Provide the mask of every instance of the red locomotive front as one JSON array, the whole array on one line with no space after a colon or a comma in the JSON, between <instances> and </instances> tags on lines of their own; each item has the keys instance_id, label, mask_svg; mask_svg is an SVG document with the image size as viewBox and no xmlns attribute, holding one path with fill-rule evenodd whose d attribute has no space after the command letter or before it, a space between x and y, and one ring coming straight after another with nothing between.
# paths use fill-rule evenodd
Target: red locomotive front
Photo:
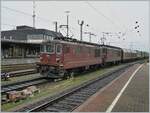
<instances>
[{"instance_id":1,"label":"red locomotive front","mask_svg":"<svg viewBox=\"0 0 150 113\"><path fill-rule=\"evenodd\" d=\"M63 62L62 47L62 45L60 44L49 42L51 43L43 43L43 45L41 47L40 62L42 65L55 66L59 66L61 62L62 63Z\"/></svg>"},{"instance_id":2,"label":"red locomotive front","mask_svg":"<svg viewBox=\"0 0 150 113\"><path fill-rule=\"evenodd\" d=\"M46 75L44 76L50 75L50 76L55 78L56 76L56 79L58 74L59 76L62 75L62 77L64 73L62 66L63 68L63 59L62 48L62 44L56 41L49 41L51 42L46 42L42 43L41 47L40 62L36 65L38 65L38 70L39 70L41 74Z\"/></svg>"}]
</instances>

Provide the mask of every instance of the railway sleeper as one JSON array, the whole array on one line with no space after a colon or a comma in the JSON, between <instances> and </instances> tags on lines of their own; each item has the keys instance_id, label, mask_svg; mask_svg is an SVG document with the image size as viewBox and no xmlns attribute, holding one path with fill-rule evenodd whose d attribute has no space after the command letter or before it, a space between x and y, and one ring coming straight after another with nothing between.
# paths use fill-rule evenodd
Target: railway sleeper
<instances>
[{"instance_id":1,"label":"railway sleeper","mask_svg":"<svg viewBox=\"0 0 150 113\"><path fill-rule=\"evenodd\" d=\"M98 88L99 84L98 84L94 86L90 86L86 89L91 89L89 90L94 91L98 89L100 88Z\"/></svg>"},{"instance_id":2,"label":"railway sleeper","mask_svg":"<svg viewBox=\"0 0 150 113\"><path fill-rule=\"evenodd\" d=\"M82 97L86 97L86 98L90 96L91 95L83 94L77 93L79 94L74 94L74 96Z\"/></svg>"},{"instance_id":3,"label":"railway sleeper","mask_svg":"<svg viewBox=\"0 0 150 113\"><path fill-rule=\"evenodd\" d=\"M96 92L96 90L86 89L84 89L83 92L92 93L92 94Z\"/></svg>"},{"instance_id":4,"label":"railway sleeper","mask_svg":"<svg viewBox=\"0 0 150 113\"><path fill-rule=\"evenodd\" d=\"M82 91L75 93L81 95L88 95L89 96L93 93Z\"/></svg>"},{"instance_id":5,"label":"railway sleeper","mask_svg":"<svg viewBox=\"0 0 150 113\"><path fill-rule=\"evenodd\" d=\"M52 106L65 109L71 109L75 106L72 105L66 104L60 104L59 103L52 105Z\"/></svg>"},{"instance_id":6,"label":"railway sleeper","mask_svg":"<svg viewBox=\"0 0 150 113\"><path fill-rule=\"evenodd\" d=\"M62 106L64 105L61 106L56 104L51 106L49 106L55 108L59 111L63 112L67 112L69 108L70 110L70 108Z\"/></svg>"},{"instance_id":7,"label":"railway sleeper","mask_svg":"<svg viewBox=\"0 0 150 113\"><path fill-rule=\"evenodd\" d=\"M85 89L81 91L81 93L86 94L92 94L96 91L94 90Z\"/></svg>"},{"instance_id":8,"label":"railway sleeper","mask_svg":"<svg viewBox=\"0 0 150 113\"><path fill-rule=\"evenodd\" d=\"M76 100L83 100L83 101L87 99L84 97L80 97L73 95L72 96L68 97L73 99Z\"/></svg>"},{"instance_id":9,"label":"railway sleeper","mask_svg":"<svg viewBox=\"0 0 150 113\"><path fill-rule=\"evenodd\" d=\"M59 104L64 104L62 105L68 104L69 105L76 106L80 103L74 103L69 101L63 100L64 101L60 101Z\"/></svg>"},{"instance_id":10,"label":"railway sleeper","mask_svg":"<svg viewBox=\"0 0 150 113\"><path fill-rule=\"evenodd\" d=\"M73 104L78 105L84 101L76 100L78 101L75 101L71 99L66 99L62 101L64 102L68 102L69 104Z\"/></svg>"},{"instance_id":11,"label":"railway sleeper","mask_svg":"<svg viewBox=\"0 0 150 113\"><path fill-rule=\"evenodd\" d=\"M54 107L48 107L41 112L62 112L62 110L60 109L58 109ZM64 110L64 109L63 108L63 110Z\"/></svg>"},{"instance_id":12,"label":"railway sleeper","mask_svg":"<svg viewBox=\"0 0 150 113\"><path fill-rule=\"evenodd\" d=\"M75 103L75 102L79 103L83 103L84 101L85 100L81 100L70 98L66 98L65 100L71 101L71 102Z\"/></svg>"}]
</instances>

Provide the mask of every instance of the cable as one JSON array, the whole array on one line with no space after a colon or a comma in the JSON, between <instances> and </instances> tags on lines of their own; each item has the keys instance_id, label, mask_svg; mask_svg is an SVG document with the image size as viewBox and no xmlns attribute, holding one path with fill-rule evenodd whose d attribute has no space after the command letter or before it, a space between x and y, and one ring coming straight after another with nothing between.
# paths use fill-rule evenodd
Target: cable
<instances>
[{"instance_id":1,"label":"cable","mask_svg":"<svg viewBox=\"0 0 150 113\"><path fill-rule=\"evenodd\" d=\"M32 14L27 13L14 9L4 6L1 7L7 9L8 9L8 10L20 13L28 16L32 16Z\"/></svg>"},{"instance_id":2,"label":"cable","mask_svg":"<svg viewBox=\"0 0 150 113\"><path fill-rule=\"evenodd\" d=\"M32 17L34 15L21 11L11 8L4 6L1 7L7 9L8 9L8 10L22 14L26 15L27 16L31 16ZM52 21L47 19L46 19L42 17L36 16L37 19L40 19L44 21Z\"/></svg>"},{"instance_id":3,"label":"cable","mask_svg":"<svg viewBox=\"0 0 150 113\"><path fill-rule=\"evenodd\" d=\"M105 18L117 27L122 28L122 27L119 26L113 21L108 17L103 14L103 13L98 10L87 1L84 2L89 5L92 9L96 11L99 15L104 17ZM124 26L123 28L124 28L125 29L125 33L122 34L126 34L128 29L128 28ZM132 33L133 33L133 30L128 30ZM139 33L140 38L141 36L141 34ZM122 36L124 35L120 36L120 37L124 37Z\"/></svg>"},{"instance_id":4,"label":"cable","mask_svg":"<svg viewBox=\"0 0 150 113\"><path fill-rule=\"evenodd\" d=\"M11 26L16 27L16 25L8 24L2 23L2 25Z\"/></svg>"},{"instance_id":5,"label":"cable","mask_svg":"<svg viewBox=\"0 0 150 113\"><path fill-rule=\"evenodd\" d=\"M117 26L115 22L110 19L110 18L106 16L101 12L98 10L87 1L84 2L87 4L94 10L101 16L102 16L110 22L117 27L121 28L123 28L118 26L118 24Z\"/></svg>"}]
</instances>

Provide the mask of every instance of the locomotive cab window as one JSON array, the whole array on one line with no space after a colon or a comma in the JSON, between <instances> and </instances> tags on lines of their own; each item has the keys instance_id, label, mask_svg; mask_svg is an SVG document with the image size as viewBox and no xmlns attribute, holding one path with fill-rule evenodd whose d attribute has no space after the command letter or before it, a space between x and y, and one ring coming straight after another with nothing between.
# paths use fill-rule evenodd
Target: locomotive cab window
<instances>
[{"instance_id":1,"label":"locomotive cab window","mask_svg":"<svg viewBox=\"0 0 150 113\"><path fill-rule=\"evenodd\" d=\"M40 52L45 52L45 47L46 46L42 45L40 47Z\"/></svg>"},{"instance_id":2,"label":"locomotive cab window","mask_svg":"<svg viewBox=\"0 0 150 113\"><path fill-rule=\"evenodd\" d=\"M57 54L61 54L62 52L62 46L59 44L57 44L56 47L56 52Z\"/></svg>"},{"instance_id":3,"label":"locomotive cab window","mask_svg":"<svg viewBox=\"0 0 150 113\"><path fill-rule=\"evenodd\" d=\"M46 52L50 53L54 53L55 51L55 49L54 44L48 44L50 45L46 45Z\"/></svg>"}]
</instances>

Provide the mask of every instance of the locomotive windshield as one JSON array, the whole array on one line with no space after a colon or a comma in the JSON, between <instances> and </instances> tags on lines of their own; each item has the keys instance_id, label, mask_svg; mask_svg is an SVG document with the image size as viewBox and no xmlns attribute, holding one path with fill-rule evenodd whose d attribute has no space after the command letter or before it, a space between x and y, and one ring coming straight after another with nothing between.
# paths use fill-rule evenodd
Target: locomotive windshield
<instances>
[{"instance_id":1,"label":"locomotive windshield","mask_svg":"<svg viewBox=\"0 0 150 113\"><path fill-rule=\"evenodd\" d=\"M48 44L50 45L46 45L46 52L50 53L54 53L55 47L54 49L54 44Z\"/></svg>"},{"instance_id":2,"label":"locomotive windshield","mask_svg":"<svg viewBox=\"0 0 150 113\"><path fill-rule=\"evenodd\" d=\"M42 45L41 48L41 52L54 53L55 51L55 49L54 44L50 44L46 45Z\"/></svg>"}]
</instances>

